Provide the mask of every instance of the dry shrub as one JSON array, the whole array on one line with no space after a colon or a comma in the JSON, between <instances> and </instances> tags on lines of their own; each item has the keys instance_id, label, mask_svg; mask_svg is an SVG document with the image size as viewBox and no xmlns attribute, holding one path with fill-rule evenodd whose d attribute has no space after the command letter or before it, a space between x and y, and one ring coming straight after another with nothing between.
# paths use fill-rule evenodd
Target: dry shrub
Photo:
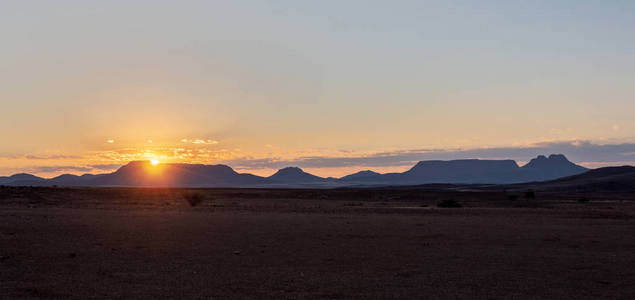
<instances>
[{"instance_id":1,"label":"dry shrub","mask_svg":"<svg viewBox=\"0 0 635 300\"><path fill-rule=\"evenodd\" d=\"M452 199L447 199L449 200L444 200L438 203L437 206L437 207L444 208L459 208L463 206L457 201Z\"/></svg>"},{"instance_id":2,"label":"dry shrub","mask_svg":"<svg viewBox=\"0 0 635 300\"><path fill-rule=\"evenodd\" d=\"M582 197L578 199L578 202L581 203L585 204L590 202L590 199L586 197Z\"/></svg>"},{"instance_id":3,"label":"dry shrub","mask_svg":"<svg viewBox=\"0 0 635 300\"><path fill-rule=\"evenodd\" d=\"M191 207L194 207L200 204L205 198L205 194L201 192L197 191L186 191L182 193L182 197L188 202Z\"/></svg>"}]
</instances>

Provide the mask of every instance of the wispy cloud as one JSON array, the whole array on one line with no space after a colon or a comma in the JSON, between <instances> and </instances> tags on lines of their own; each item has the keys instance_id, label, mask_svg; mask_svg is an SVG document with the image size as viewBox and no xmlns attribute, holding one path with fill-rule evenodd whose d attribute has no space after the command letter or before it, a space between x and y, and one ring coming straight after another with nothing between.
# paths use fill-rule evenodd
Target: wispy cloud
<instances>
[{"instance_id":1,"label":"wispy cloud","mask_svg":"<svg viewBox=\"0 0 635 300\"><path fill-rule=\"evenodd\" d=\"M28 154L24 156L24 158L32 160L50 160L69 159L78 159L82 158L81 156L67 155L40 155Z\"/></svg>"},{"instance_id":2,"label":"wispy cloud","mask_svg":"<svg viewBox=\"0 0 635 300\"><path fill-rule=\"evenodd\" d=\"M94 165L89 165L90 168L103 171L111 171L116 169L122 166L121 164L92 164Z\"/></svg>"},{"instance_id":3,"label":"wispy cloud","mask_svg":"<svg viewBox=\"0 0 635 300\"><path fill-rule=\"evenodd\" d=\"M93 170L93 169L89 167L73 166L39 166L31 168L32 172L37 173L46 173L67 172L88 172Z\"/></svg>"},{"instance_id":4,"label":"wispy cloud","mask_svg":"<svg viewBox=\"0 0 635 300\"><path fill-rule=\"evenodd\" d=\"M86 156L98 161L107 162L126 162L138 160L144 160L158 158L176 162L195 162L200 163L232 159L241 156L239 151L223 149L214 149L195 147L154 147L145 149L131 148L126 148L110 150L89 152Z\"/></svg>"},{"instance_id":5,"label":"wispy cloud","mask_svg":"<svg viewBox=\"0 0 635 300\"><path fill-rule=\"evenodd\" d=\"M183 143L187 143L199 145L215 145L219 143L218 141L209 139L182 139L181 142Z\"/></svg>"}]
</instances>

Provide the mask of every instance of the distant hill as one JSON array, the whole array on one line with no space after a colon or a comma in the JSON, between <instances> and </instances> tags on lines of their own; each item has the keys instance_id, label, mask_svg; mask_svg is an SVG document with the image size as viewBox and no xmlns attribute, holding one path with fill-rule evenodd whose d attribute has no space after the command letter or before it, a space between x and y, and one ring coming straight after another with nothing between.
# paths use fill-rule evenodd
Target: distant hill
<instances>
[{"instance_id":1,"label":"distant hill","mask_svg":"<svg viewBox=\"0 0 635 300\"><path fill-rule=\"evenodd\" d=\"M561 190L585 192L635 192L635 167L629 166L622 166L620 167L606 167L591 170L581 174L544 182L532 183L521 185L524 188L530 188L540 190Z\"/></svg>"},{"instance_id":2,"label":"distant hill","mask_svg":"<svg viewBox=\"0 0 635 300\"><path fill-rule=\"evenodd\" d=\"M72 186L110 186L223 187L273 186L271 187L313 186L321 187L356 186L415 185L424 184L506 184L545 181L584 173L588 170L569 161L564 155L550 155L549 157L539 156L520 168L514 160L480 160L476 159L443 161L435 160L418 162L410 169L402 173L393 173L381 174L370 170L362 171L339 178L324 178L308 173L297 167L289 167L281 169L269 177L262 177L249 174L242 174L225 165L181 164L164 164L154 165L146 161L136 161L128 163L112 173L95 175L87 174L80 176L66 174L50 179L45 179L27 174L18 174L7 177L0 177L0 184L9 185L49 185Z\"/></svg>"},{"instance_id":3,"label":"distant hill","mask_svg":"<svg viewBox=\"0 0 635 300\"><path fill-rule=\"evenodd\" d=\"M377 180L381 175L382 174L369 170L363 170L365 171L360 171L356 173L344 176L340 178L340 180L345 181L367 180Z\"/></svg>"},{"instance_id":4,"label":"distant hill","mask_svg":"<svg viewBox=\"0 0 635 300\"><path fill-rule=\"evenodd\" d=\"M279 170L274 174L267 178L271 183L296 184L306 184L326 182L326 178L319 177L305 172L301 169L297 167L288 167Z\"/></svg>"},{"instance_id":5,"label":"distant hill","mask_svg":"<svg viewBox=\"0 0 635 300\"><path fill-rule=\"evenodd\" d=\"M29 174L21 173L17 174L16 174L9 176L0 177L0 184L13 184L19 182L28 182L39 183L44 182L47 180L46 179Z\"/></svg>"}]
</instances>

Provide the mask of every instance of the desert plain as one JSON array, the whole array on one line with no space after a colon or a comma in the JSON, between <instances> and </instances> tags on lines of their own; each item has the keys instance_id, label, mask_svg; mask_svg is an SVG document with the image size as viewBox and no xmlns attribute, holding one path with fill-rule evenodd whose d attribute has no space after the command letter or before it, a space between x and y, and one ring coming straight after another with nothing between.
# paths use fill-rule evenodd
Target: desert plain
<instances>
[{"instance_id":1,"label":"desert plain","mask_svg":"<svg viewBox=\"0 0 635 300\"><path fill-rule=\"evenodd\" d=\"M173 298L264 299L586 299L635 299L635 200L635 194L582 194L571 192L539 192L528 198L523 191L510 192L498 190L457 190L433 187L355 188L323 190L299 189L208 189L116 188L0 187L0 299ZM440 203L451 199L462 207L438 207ZM201 200L192 206L185 198L193 192Z\"/></svg>"}]
</instances>

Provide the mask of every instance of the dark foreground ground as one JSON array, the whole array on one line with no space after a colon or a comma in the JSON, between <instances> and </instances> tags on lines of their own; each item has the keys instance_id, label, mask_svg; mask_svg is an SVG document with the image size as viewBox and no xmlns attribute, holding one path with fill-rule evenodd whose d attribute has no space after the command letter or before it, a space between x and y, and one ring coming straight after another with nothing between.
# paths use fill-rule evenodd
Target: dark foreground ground
<instances>
[{"instance_id":1,"label":"dark foreground ground","mask_svg":"<svg viewBox=\"0 0 635 300\"><path fill-rule=\"evenodd\" d=\"M337 190L327 191L211 189L197 191L206 198L196 207L190 207L178 189L110 189L10 188L0 188L0 298L277 298L314 298L335 299L358 298L463 298L612 298L635 299L635 204L632 195L591 195L538 193L535 199L526 199L501 192L455 192L426 189ZM452 198L462 204L463 208L438 208L435 203Z\"/></svg>"}]
</instances>

